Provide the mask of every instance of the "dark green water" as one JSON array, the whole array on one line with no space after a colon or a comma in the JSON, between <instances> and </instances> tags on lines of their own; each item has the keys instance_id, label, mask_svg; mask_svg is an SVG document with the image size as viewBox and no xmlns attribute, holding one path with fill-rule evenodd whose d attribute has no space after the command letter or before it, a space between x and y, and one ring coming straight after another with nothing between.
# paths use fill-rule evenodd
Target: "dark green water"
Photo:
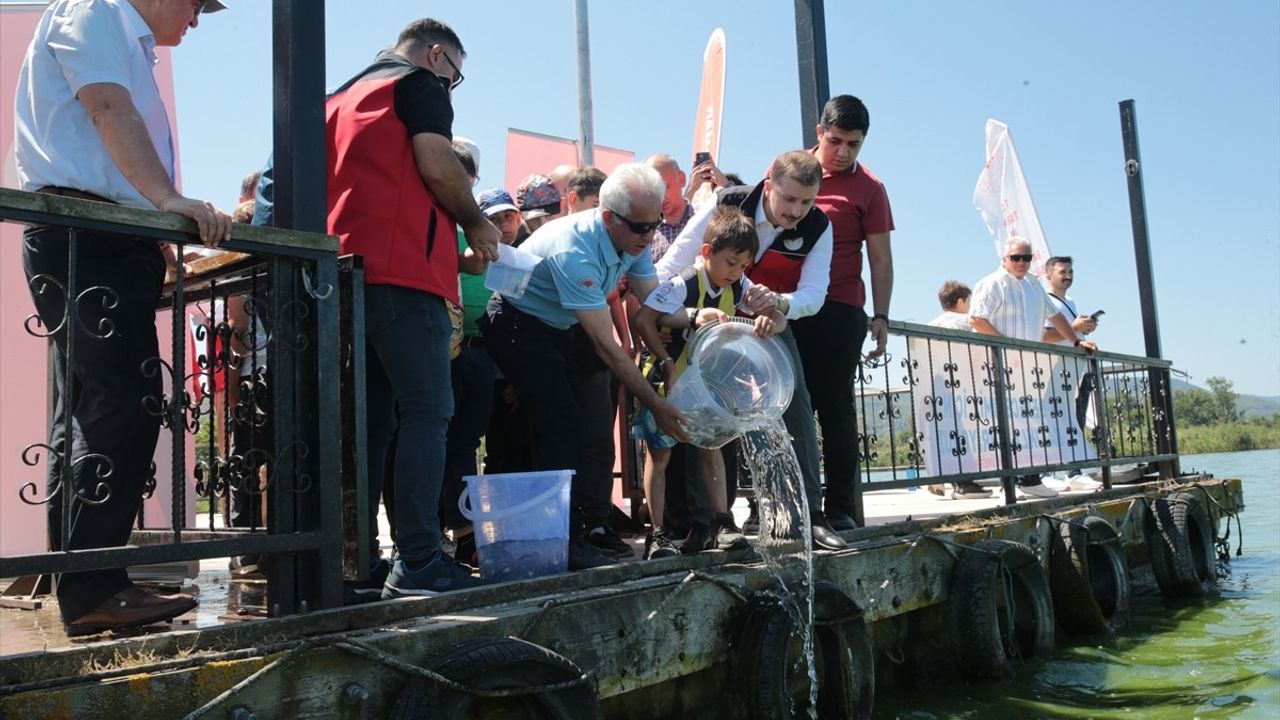
<instances>
[{"instance_id":1,"label":"dark green water","mask_svg":"<svg viewBox=\"0 0 1280 720\"><path fill-rule=\"evenodd\" d=\"M1232 558L1230 577L1220 580L1218 597L1196 603L1167 603L1155 593L1134 597L1130 622L1117 636L1109 638L1078 638L1060 635L1056 655L1048 661L1023 667L1017 679L1008 683L974 686L931 684L925 679L914 689L882 692L877 699L875 717L926 720L949 718L1115 718L1163 720L1238 718L1280 720L1280 449L1254 452L1186 456L1182 469L1203 471L1220 478L1242 478L1247 509L1242 516L1244 555ZM1231 543L1234 554L1238 533L1233 526Z\"/></svg>"}]
</instances>

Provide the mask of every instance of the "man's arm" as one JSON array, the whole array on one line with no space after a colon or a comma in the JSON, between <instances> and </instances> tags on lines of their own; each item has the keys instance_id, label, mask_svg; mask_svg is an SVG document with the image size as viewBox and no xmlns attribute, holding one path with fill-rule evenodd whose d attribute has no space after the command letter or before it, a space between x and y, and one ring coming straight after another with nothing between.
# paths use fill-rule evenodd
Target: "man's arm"
<instances>
[{"instance_id":1,"label":"man's arm","mask_svg":"<svg viewBox=\"0 0 1280 720\"><path fill-rule=\"evenodd\" d=\"M710 217L716 206L715 202L697 210L666 252L655 264L658 281L666 281L694 264L703 243L703 237Z\"/></svg>"},{"instance_id":2,"label":"man's arm","mask_svg":"<svg viewBox=\"0 0 1280 720\"><path fill-rule=\"evenodd\" d=\"M450 141L440 134L429 132L413 134L412 143L415 161L422 179L440 204L463 229L468 245L486 261L497 261L500 233L482 213L471 194L471 181L455 155Z\"/></svg>"},{"instance_id":3,"label":"man's arm","mask_svg":"<svg viewBox=\"0 0 1280 720\"><path fill-rule=\"evenodd\" d=\"M812 315L818 312L824 304L829 284L833 242L833 230L829 223L827 228L803 261L797 288L794 292L781 294L785 308L784 313L787 319L796 319Z\"/></svg>"},{"instance_id":4,"label":"man's arm","mask_svg":"<svg viewBox=\"0 0 1280 720\"><path fill-rule=\"evenodd\" d=\"M866 241L873 301L873 314L888 317L894 279L894 272L889 232L869 234ZM875 358L883 354L886 348L888 324L886 320L873 317L869 324L869 332L875 339L877 346L867 357Z\"/></svg>"},{"instance_id":5,"label":"man's arm","mask_svg":"<svg viewBox=\"0 0 1280 720\"><path fill-rule=\"evenodd\" d=\"M1049 322L1054 326L1061 338L1071 342L1076 347L1083 349L1087 352L1091 353L1096 352L1097 348L1095 344L1090 341L1081 340L1073 330L1071 325L1061 313L1056 313L1049 318Z\"/></svg>"},{"instance_id":6,"label":"man's arm","mask_svg":"<svg viewBox=\"0 0 1280 720\"><path fill-rule=\"evenodd\" d=\"M161 211L181 214L197 222L201 242L212 248L230 238L231 224L230 216L214 207L211 203L187 198L178 193L152 143L144 122L125 87L114 83L92 83L81 88L76 97L86 109L110 157L122 174L141 194Z\"/></svg>"},{"instance_id":7,"label":"man's arm","mask_svg":"<svg viewBox=\"0 0 1280 720\"><path fill-rule=\"evenodd\" d=\"M597 353L618 379L640 402L651 410L659 427L672 437L681 442L688 442L688 437L683 425L687 420L677 408L656 393L614 339L612 320L607 307L590 310L574 311L583 329L592 341Z\"/></svg>"},{"instance_id":8,"label":"man's arm","mask_svg":"<svg viewBox=\"0 0 1280 720\"><path fill-rule=\"evenodd\" d=\"M987 319L971 315L969 319L973 330L978 333L995 336L1002 336Z\"/></svg>"}]
</instances>

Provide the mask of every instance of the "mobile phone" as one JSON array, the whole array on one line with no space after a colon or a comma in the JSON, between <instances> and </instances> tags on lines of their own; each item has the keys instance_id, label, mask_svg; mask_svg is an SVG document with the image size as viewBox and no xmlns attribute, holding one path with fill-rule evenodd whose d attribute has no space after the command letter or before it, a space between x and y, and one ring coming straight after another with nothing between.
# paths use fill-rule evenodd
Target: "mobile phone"
<instances>
[{"instance_id":1,"label":"mobile phone","mask_svg":"<svg viewBox=\"0 0 1280 720\"><path fill-rule=\"evenodd\" d=\"M695 166L711 161L711 154L706 151L700 151L695 154L694 161Z\"/></svg>"},{"instance_id":2,"label":"mobile phone","mask_svg":"<svg viewBox=\"0 0 1280 720\"><path fill-rule=\"evenodd\" d=\"M1088 316L1096 322L1101 316L1105 314L1105 310L1098 310Z\"/></svg>"}]
</instances>

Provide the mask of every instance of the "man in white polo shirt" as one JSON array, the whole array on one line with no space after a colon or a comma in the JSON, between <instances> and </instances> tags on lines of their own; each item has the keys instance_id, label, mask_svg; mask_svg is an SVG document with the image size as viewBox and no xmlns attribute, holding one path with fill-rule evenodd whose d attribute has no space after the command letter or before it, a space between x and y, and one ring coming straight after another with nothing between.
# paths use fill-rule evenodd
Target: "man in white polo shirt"
<instances>
[{"instance_id":1,"label":"man in white polo shirt","mask_svg":"<svg viewBox=\"0 0 1280 720\"><path fill-rule=\"evenodd\" d=\"M145 397L158 407L162 393L160 373L144 373L144 362L160 357L154 320L167 262L178 261L172 246L120 235L37 225L24 230L23 265L43 328L54 329L54 371L58 400L51 434L49 532L54 548L73 550L123 546L129 540L159 432L160 418L146 410ZM176 213L195 220L203 244L213 247L230 235L230 217L210 204L181 196L174 185L174 152L168 116L153 76L156 46L178 46L187 30L198 25L201 13L225 9L219 0L58 0L47 7L19 72L15 107L15 153L21 189ZM155 596L133 586L123 568L61 574L56 592L67 635L80 636L172 619L196 606L188 595ZM70 452L74 493L60 487L59 454ZM62 547L63 500L72 497L74 522L66 548ZM67 294L88 293L76 306L80 320L66 323ZM68 259L73 253L77 261L77 276L68 279ZM68 365L74 376L72 388L62 386ZM74 333L74 356L67 356L69 333Z\"/></svg>"}]
</instances>

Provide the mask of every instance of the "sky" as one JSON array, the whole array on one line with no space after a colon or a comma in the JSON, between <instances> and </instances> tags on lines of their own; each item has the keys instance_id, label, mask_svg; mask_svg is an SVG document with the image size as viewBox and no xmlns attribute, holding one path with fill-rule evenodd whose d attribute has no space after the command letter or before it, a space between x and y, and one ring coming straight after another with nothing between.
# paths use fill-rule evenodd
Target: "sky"
<instances>
[{"instance_id":1,"label":"sky","mask_svg":"<svg viewBox=\"0 0 1280 720\"><path fill-rule=\"evenodd\" d=\"M1230 378L1239 392L1280 396L1280 45L1280 2L1245 0L1210 4L1173 1L994 2L827 2L826 16L831 94L857 94L870 108L871 126L860 160L886 183L896 224L892 238L896 275L891 318L924 323L940 312L935 292L945 279L973 283L998 266L993 242L971 199L984 159L984 121L994 117L1010 126L1051 252L1075 257L1074 297L1082 312L1107 311L1095 339L1104 350L1144 355L1118 102L1135 99L1163 353L1198 385L1214 374ZM757 181L775 155L802 145L793 4L784 0L601 2L589 3L594 129L597 143L635 151L639 158L658 151L689 159L704 45L715 27L727 36L727 76L720 167ZM326 5L326 84L334 88L362 68L411 21L427 11L456 29L468 53L455 102L455 131L480 143L482 187L501 181L507 128L576 138L578 126L573 1L434 3L383 0L330 0ZM232 10L206 17L173 54L184 192L231 210L242 176L263 164L271 145L271 3L266 0L228 0Z\"/></svg>"}]
</instances>

